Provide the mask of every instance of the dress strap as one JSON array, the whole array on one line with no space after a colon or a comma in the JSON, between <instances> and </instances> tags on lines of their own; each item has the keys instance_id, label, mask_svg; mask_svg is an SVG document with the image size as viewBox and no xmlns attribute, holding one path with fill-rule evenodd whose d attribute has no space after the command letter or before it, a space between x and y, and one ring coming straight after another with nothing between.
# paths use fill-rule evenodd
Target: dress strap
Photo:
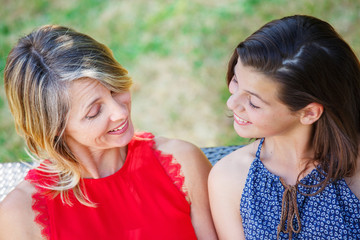
<instances>
[{"instance_id":1,"label":"dress strap","mask_svg":"<svg viewBox=\"0 0 360 240\"><path fill-rule=\"evenodd\" d=\"M256 158L260 159L258 158L260 158L260 154L261 150L264 140L264 139L263 137L260 141L259 146L258 144L258 148L256 154Z\"/></svg>"}]
</instances>

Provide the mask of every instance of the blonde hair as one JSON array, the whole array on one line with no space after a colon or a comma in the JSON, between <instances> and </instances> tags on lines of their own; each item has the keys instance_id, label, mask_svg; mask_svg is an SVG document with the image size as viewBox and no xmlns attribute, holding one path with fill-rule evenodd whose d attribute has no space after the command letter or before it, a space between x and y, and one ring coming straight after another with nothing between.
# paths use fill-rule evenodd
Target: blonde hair
<instances>
[{"instance_id":1,"label":"blonde hair","mask_svg":"<svg viewBox=\"0 0 360 240\"><path fill-rule=\"evenodd\" d=\"M97 80L110 90L116 92L127 91L131 87L132 81L127 72L115 59L110 49L87 35L75 31L69 28L55 25L47 25L39 28L19 40L17 44L11 51L8 56L4 72L4 84L9 106L14 118L17 132L23 136L29 149L39 159L49 159L43 162L41 169L57 177L58 181L52 185L41 186L51 190L55 195L60 193L61 199L70 205L68 190L72 189L77 200L86 205L92 205L82 190L80 182L81 165L72 153L64 140L64 130L66 126L70 106L69 97L69 86L71 82L81 78L91 78Z\"/></svg>"}]
</instances>

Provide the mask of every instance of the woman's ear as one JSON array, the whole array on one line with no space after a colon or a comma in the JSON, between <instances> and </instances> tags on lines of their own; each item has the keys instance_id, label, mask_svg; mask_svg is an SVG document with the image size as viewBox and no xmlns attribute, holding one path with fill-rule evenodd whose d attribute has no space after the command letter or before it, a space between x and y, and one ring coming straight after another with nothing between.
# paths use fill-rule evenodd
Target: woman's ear
<instances>
[{"instance_id":1,"label":"woman's ear","mask_svg":"<svg viewBox=\"0 0 360 240\"><path fill-rule=\"evenodd\" d=\"M313 102L309 104L301 110L301 113L300 120L302 124L307 125L313 124L315 122L320 118L322 114L324 109L322 104Z\"/></svg>"}]
</instances>

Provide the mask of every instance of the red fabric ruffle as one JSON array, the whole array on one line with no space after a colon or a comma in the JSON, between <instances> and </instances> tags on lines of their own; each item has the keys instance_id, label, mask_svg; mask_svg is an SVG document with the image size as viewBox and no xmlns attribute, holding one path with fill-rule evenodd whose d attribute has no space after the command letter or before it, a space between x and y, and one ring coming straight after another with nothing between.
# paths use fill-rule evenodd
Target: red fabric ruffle
<instances>
[{"instance_id":1,"label":"red fabric ruffle","mask_svg":"<svg viewBox=\"0 0 360 240\"><path fill-rule=\"evenodd\" d=\"M41 235L46 239L50 239L49 218L46 200L46 198L50 196L48 196L49 190L45 189L38 184L43 180L41 176L45 176L37 169L30 169L25 179L25 180L33 184L34 185L36 190L32 196L33 201L32 204L32 208L35 214L35 218L34 220L41 228Z\"/></svg>"},{"instance_id":2,"label":"red fabric ruffle","mask_svg":"<svg viewBox=\"0 0 360 240\"><path fill-rule=\"evenodd\" d=\"M147 139L150 147L154 150L156 157L157 158L167 174L175 185L184 196L189 203L191 203L188 193L187 189L184 183L185 182L185 178L181 169L181 166L174 157L170 154L166 154L162 152L159 150L155 149L155 145L154 136L152 133L145 132L143 133L139 133L139 134L135 136L143 139Z\"/></svg>"}]
</instances>

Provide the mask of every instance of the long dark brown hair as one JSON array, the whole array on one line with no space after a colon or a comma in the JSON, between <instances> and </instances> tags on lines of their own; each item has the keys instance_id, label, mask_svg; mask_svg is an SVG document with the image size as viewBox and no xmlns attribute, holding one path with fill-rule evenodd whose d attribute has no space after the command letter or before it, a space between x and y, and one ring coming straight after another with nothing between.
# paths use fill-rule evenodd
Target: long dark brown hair
<instances>
[{"instance_id":1,"label":"long dark brown hair","mask_svg":"<svg viewBox=\"0 0 360 240\"><path fill-rule=\"evenodd\" d=\"M355 172L358 153L358 138L360 130L360 66L359 61L351 48L334 29L331 25L319 19L310 16L296 15L272 21L262 27L237 46L228 64L227 80L229 84L234 74L234 68L239 58L244 66L250 66L281 85L278 95L279 100L288 106L290 110L295 112L302 109L312 102L320 103L324 108L324 112L318 121L314 123L313 129L312 142L315 151L313 159L308 160L306 167L313 163L318 164L326 174L326 179L322 181L320 191L324 188L328 182L345 177L351 177Z\"/></svg>"}]
</instances>

